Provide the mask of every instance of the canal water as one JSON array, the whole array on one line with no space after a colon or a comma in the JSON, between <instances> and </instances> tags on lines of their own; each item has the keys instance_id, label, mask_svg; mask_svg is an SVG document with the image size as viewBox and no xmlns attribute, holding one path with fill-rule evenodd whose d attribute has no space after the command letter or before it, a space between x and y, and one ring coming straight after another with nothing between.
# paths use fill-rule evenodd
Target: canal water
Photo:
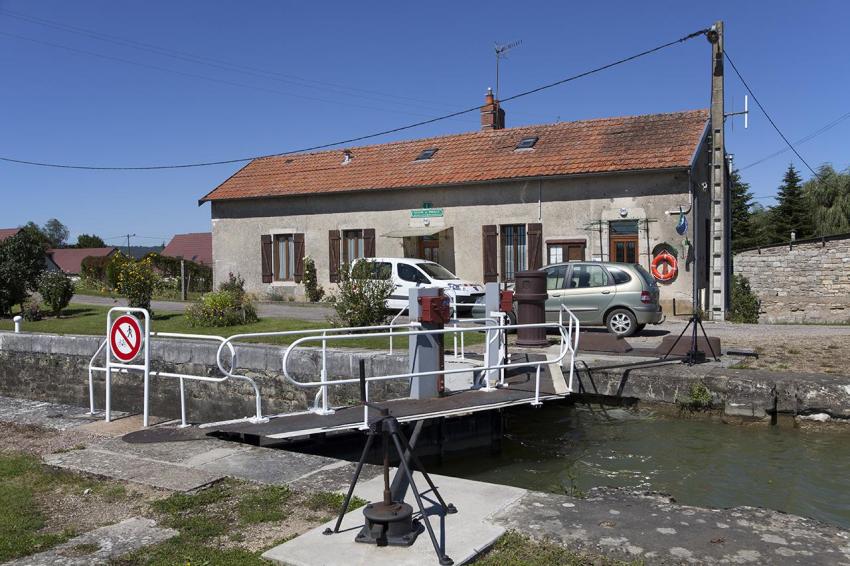
<instances>
[{"instance_id":1,"label":"canal water","mask_svg":"<svg viewBox=\"0 0 850 566\"><path fill-rule=\"evenodd\" d=\"M793 428L726 424L695 418L674 418L643 410L547 404L537 409L522 409L509 414L501 454L449 457L438 466L430 466L431 472L549 492L580 495L595 486L612 486L669 493L681 504L712 507L758 506L814 518L850 529L850 434L846 431L807 431Z\"/></svg>"}]
</instances>

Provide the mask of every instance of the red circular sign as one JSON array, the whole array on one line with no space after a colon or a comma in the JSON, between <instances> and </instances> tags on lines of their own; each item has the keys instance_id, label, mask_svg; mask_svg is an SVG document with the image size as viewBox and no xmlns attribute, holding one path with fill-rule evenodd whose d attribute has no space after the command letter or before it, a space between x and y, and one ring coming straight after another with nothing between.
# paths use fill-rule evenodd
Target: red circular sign
<instances>
[{"instance_id":1,"label":"red circular sign","mask_svg":"<svg viewBox=\"0 0 850 566\"><path fill-rule=\"evenodd\" d=\"M141 349L143 341L143 336L140 329L140 323L133 315L125 314L116 319L112 325L110 333L110 340L111 350L114 356L119 360L123 362L130 362L137 356Z\"/></svg>"}]
</instances>

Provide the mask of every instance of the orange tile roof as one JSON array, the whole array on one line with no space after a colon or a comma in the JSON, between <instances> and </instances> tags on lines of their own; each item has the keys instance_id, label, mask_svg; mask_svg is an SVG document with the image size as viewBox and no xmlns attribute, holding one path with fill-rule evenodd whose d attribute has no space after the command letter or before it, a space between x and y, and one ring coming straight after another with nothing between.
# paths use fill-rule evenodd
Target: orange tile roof
<instances>
[{"instance_id":1,"label":"orange tile roof","mask_svg":"<svg viewBox=\"0 0 850 566\"><path fill-rule=\"evenodd\" d=\"M205 201L302 195L367 190L465 184L507 179L676 168L686 168L703 136L708 118L708 110L695 110L684 112L588 120L483 131L351 148L351 161L343 165L343 149L338 150L255 159L200 200ZM523 137L540 137L533 149L515 151L515 146ZM430 161L414 161L420 152L431 147L439 149Z\"/></svg>"},{"instance_id":2,"label":"orange tile roof","mask_svg":"<svg viewBox=\"0 0 850 566\"><path fill-rule=\"evenodd\" d=\"M166 247L162 250L161 255L173 257L183 257L184 259L210 266L212 265L212 235L208 232L203 233L195 233L179 234L175 235Z\"/></svg>"}]
</instances>

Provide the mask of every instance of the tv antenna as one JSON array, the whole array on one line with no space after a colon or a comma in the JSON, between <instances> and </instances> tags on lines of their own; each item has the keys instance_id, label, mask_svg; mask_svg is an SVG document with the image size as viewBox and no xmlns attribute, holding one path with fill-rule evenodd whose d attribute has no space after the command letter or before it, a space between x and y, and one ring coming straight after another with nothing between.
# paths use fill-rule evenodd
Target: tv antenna
<instances>
[{"instance_id":1,"label":"tv antenna","mask_svg":"<svg viewBox=\"0 0 850 566\"><path fill-rule=\"evenodd\" d=\"M518 40L513 42L504 44L494 43L494 49L496 57L496 82L495 80L496 87L495 92L496 100L499 100L499 68L500 60L507 57L507 52L521 45L522 40Z\"/></svg>"},{"instance_id":2,"label":"tv antenna","mask_svg":"<svg viewBox=\"0 0 850 566\"><path fill-rule=\"evenodd\" d=\"M748 130L748 117L749 113L748 106L748 95L744 95L744 110L740 112L734 112L724 114L724 118L728 118L740 115L743 115L744 119L744 128ZM734 121L730 125L734 126ZM733 108L734 111L734 105Z\"/></svg>"}]
</instances>

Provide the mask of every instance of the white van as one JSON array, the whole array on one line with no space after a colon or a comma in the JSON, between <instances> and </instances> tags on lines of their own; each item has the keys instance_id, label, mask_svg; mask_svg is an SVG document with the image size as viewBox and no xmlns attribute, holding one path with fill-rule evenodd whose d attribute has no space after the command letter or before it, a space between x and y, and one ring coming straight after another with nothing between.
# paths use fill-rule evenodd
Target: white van
<instances>
[{"instance_id":1,"label":"white van","mask_svg":"<svg viewBox=\"0 0 850 566\"><path fill-rule=\"evenodd\" d=\"M409 298L409 289L416 287L436 287L443 288L446 294L455 297L459 313L468 313L478 298L484 296L484 285L471 283L460 279L441 265L431 261L413 258L364 258L356 261L367 261L374 264L373 271L376 277L392 279L395 285L395 289L386 303L388 309L397 311L408 306Z\"/></svg>"}]
</instances>

